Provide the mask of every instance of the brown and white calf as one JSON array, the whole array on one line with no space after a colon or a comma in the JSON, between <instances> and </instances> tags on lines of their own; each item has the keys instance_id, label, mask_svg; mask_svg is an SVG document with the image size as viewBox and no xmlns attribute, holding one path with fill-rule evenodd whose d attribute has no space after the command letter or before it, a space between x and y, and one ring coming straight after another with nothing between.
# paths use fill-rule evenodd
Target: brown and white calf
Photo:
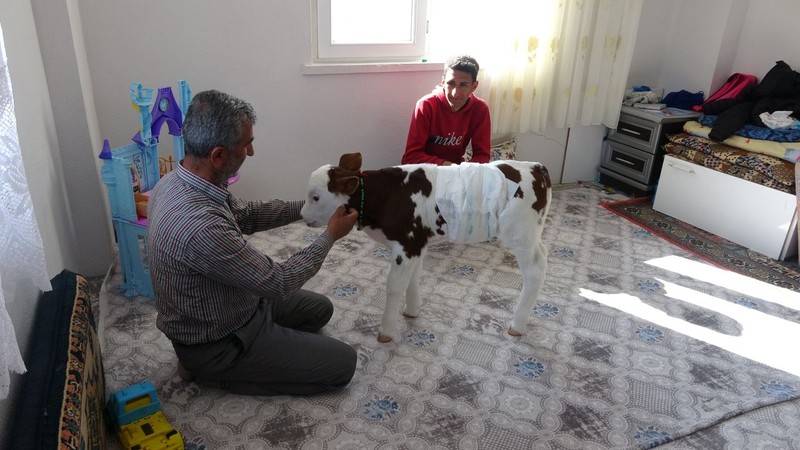
<instances>
[{"instance_id":1,"label":"brown and white calf","mask_svg":"<svg viewBox=\"0 0 800 450\"><path fill-rule=\"evenodd\" d=\"M391 265L386 288L386 305L379 330L378 341L390 342L397 332L400 308L405 297L404 316L415 317L420 313L421 303L418 288L418 278L427 246L436 238L446 238L455 243L481 242L497 236L516 256L523 280L523 284L508 332L516 337L525 332L528 318L544 282L547 265L547 251L541 237L552 196L551 183L547 169L541 163L510 160L481 164L465 164L454 166L440 166L428 164L403 165L375 170L361 171L361 153L343 154L338 166L325 165L313 172L309 181L306 202L301 212L304 222L313 227L324 226L337 207L343 204L359 212L359 226L371 237L391 249Z\"/></svg>"}]
</instances>

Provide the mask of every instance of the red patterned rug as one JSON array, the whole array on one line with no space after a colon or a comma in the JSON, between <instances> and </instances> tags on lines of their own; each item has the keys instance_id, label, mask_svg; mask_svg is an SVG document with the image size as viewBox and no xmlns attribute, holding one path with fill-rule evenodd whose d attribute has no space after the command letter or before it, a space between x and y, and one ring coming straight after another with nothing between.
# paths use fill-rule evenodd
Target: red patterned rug
<instances>
[{"instance_id":1,"label":"red patterned rug","mask_svg":"<svg viewBox=\"0 0 800 450\"><path fill-rule=\"evenodd\" d=\"M800 269L796 257L788 261L778 261L659 212L652 209L652 197L641 197L615 202L601 202L602 206L653 234L660 237L714 265L785 288L800 292Z\"/></svg>"}]
</instances>

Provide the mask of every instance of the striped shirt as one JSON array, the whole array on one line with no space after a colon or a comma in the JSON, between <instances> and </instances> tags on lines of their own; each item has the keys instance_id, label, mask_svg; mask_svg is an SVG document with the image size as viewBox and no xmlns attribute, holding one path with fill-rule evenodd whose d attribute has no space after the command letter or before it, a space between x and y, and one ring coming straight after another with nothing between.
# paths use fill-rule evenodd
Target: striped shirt
<instances>
[{"instance_id":1,"label":"striped shirt","mask_svg":"<svg viewBox=\"0 0 800 450\"><path fill-rule=\"evenodd\" d=\"M285 225L300 219L301 201L246 202L231 195L228 190L214 185L186 170L179 164L176 169L163 177L152 190L149 202L147 244L149 266L156 298L157 326L170 340L186 345L211 342L226 336L243 326L255 312L260 298L279 300L295 292L317 273L334 242L333 237L325 231L310 245L283 262L277 262L254 248L245 240L244 235Z\"/></svg>"}]
</instances>

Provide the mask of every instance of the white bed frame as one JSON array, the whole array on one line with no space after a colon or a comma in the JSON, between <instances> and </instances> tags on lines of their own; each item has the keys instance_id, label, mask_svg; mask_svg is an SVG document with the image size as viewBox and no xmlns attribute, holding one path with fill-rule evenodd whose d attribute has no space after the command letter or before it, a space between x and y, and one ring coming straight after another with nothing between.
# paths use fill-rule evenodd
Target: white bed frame
<instances>
[{"instance_id":1,"label":"white bed frame","mask_svg":"<svg viewBox=\"0 0 800 450\"><path fill-rule=\"evenodd\" d=\"M713 170L666 154L663 164L654 202L654 209L704 230L778 260L784 260L798 253L797 237L798 231L796 210L798 205L796 196Z\"/></svg>"}]
</instances>

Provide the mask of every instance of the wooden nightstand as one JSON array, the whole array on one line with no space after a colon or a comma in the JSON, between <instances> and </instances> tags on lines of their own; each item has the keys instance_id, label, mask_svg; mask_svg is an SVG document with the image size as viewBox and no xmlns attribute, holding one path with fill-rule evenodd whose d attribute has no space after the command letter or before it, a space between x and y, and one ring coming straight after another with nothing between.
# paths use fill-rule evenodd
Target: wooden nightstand
<instances>
[{"instance_id":1,"label":"wooden nightstand","mask_svg":"<svg viewBox=\"0 0 800 450\"><path fill-rule=\"evenodd\" d=\"M622 105L621 115L616 130L611 130L601 159L600 182L634 195L646 195L652 192L657 184L664 154L662 147L666 140L666 135L681 132L684 123L702 115L697 112L669 108L662 110L646 110Z\"/></svg>"}]
</instances>

